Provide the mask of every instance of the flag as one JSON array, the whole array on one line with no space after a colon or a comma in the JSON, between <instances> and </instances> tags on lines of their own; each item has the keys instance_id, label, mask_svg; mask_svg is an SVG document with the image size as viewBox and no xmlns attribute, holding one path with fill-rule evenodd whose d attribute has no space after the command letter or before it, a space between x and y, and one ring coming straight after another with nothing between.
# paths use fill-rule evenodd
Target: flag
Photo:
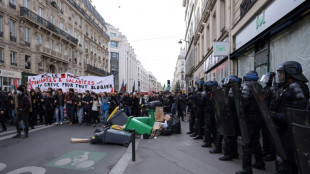
<instances>
[{"instance_id":1,"label":"flag","mask_svg":"<svg viewBox=\"0 0 310 174\"><path fill-rule=\"evenodd\" d=\"M124 93L123 88L124 90L124 81L123 79L122 84L120 89L120 93Z\"/></svg>"},{"instance_id":2,"label":"flag","mask_svg":"<svg viewBox=\"0 0 310 174\"><path fill-rule=\"evenodd\" d=\"M166 85L165 87L165 83L164 82L163 91L165 91Z\"/></svg>"},{"instance_id":3,"label":"flag","mask_svg":"<svg viewBox=\"0 0 310 174\"><path fill-rule=\"evenodd\" d=\"M16 90L18 87L18 82L17 78L14 79L14 84Z\"/></svg>"},{"instance_id":4,"label":"flag","mask_svg":"<svg viewBox=\"0 0 310 174\"><path fill-rule=\"evenodd\" d=\"M148 95L149 97L151 94L151 92L149 88Z\"/></svg>"},{"instance_id":5,"label":"flag","mask_svg":"<svg viewBox=\"0 0 310 174\"><path fill-rule=\"evenodd\" d=\"M110 93L112 94L114 91L113 90L113 86Z\"/></svg>"},{"instance_id":6,"label":"flag","mask_svg":"<svg viewBox=\"0 0 310 174\"><path fill-rule=\"evenodd\" d=\"M132 89L132 93L136 92L135 91L135 81L134 81Z\"/></svg>"},{"instance_id":7,"label":"flag","mask_svg":"<svg viewBox=\"0 0 310 174\"><path fill-rule=\"evenodd\" d=\"M127 84L125 84L124 88L124 92L128 91L127 90Z\"/></svg>"}]
</instances>

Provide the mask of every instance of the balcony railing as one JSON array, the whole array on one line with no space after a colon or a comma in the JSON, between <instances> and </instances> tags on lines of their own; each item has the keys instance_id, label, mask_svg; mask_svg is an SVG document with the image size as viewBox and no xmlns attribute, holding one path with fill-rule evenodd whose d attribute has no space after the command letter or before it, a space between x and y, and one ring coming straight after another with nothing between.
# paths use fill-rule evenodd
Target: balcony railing
<instances>
[{"instance_id":1,"label":"balcony railing","mask_svg":"<svg viewBox=\"0 0 310 174\"><path fill-rule=\"evenodd\" d=\"M14 42L16 42L16 36L10 35L10 40Z\"/></svg>"},{"instance_id":2,"label":"balcony railing","mask_svg":"<svg viewBox=\"0 0 310 174\"><path fill-rule=\"evenodd\" d=\"M13 63L11 62L12 67L13 66L17 66L17 63Z\"/></svg>"},{"instance_id":3,"label":"balcony railing","mask_svg":"<svg viewBox=\"0 0 310 174\"><path fill-rule=\"evenodd\" d=\"M103 70L93 66L89 64L87 64L86 69L86 71L90 71L89 72L97 74L101 76L107 76L108 74L109 73Z\"/></svg>"},{"instance_id":4,"label":"balcony railing","mask_svg":"<svg viewBox=\"0 0 310 174\"><path fill-rule=\"evenodd\" d=\"M4 60L2 59L0 59L0 63L4 63Z\"/></svg>"},{"instance_id":5,"label":"balcony railing","mask_svg":"<svg viewBox=\"0 0 310 174\"><path fill-rule=\"evenodd\" d=\"M25 45L28 47L30 47L30 43L25 41Z\"/></svg>"},{"instance_id":6,"label":"balcony railing","mask_svg":"<svg viewBox=\"0 0 310 174\"><path fill-rule=\"evenodd\" d=\"M9 3L9 7L10 7L16 10L16 5L10 2Z\"/></svg>"},{"instance_id":7,"label":"balcony railing","mask_svg":"<svg viewBox=\"0 0 310 174\"><path fill-rule=\"evenodd\" d=\"M73 1L75 0L68 0L68 2L80 12L86 19L88 21L96 27L103 35L109 39L110 39L110 36L104 32L102 28L88 15L85 12L76 2Z\"/></svg>"},{"instance_id":8,"label":"balcony railing","mask_svg":"<svg viewBox=\"0 0 310 174\"><path fill-rule=\"evenodd\" d=\"M69 41L75 44L76 46L78 43L78 39L75 38L61 29L54 25L30 10L28 8L24 7L20 7L20 15L25 17L39 24L55 33L65 38Z\"/></svg>"},{"instance_id":9,"label":"balcony railing","mask_svg":"<svg viewBox=\"0 0 310 174\"><path fill-rule=\"evenodd\" d=\"M4 32L0 31L0 37L3 37L3 33Z\"/></svg>"}]
</instances>

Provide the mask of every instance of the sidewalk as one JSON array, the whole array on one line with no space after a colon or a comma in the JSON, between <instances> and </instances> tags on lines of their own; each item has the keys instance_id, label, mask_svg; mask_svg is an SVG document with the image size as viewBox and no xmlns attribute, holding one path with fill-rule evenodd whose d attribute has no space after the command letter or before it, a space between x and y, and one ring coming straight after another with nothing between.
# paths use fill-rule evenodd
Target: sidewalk
<instances>
[{"instance_id":1,"label":"sidewalk","mask_svg":"<svg viewBox=\"0 0 310 174\"><path fill-rule=\"evenodd\" d=\"M161 136L156 139L141 140L136 151L136 162L130 162L124 173L127 174L175 174L198 174L202 173L215 174L232 174L241 169L241 159L226 162L217 160L222 154L211 154L208 152L210 148L201 148L202 140L194 140L187 135L188 127L188 122L182 122L182 134L167 136ZM274 165L274 161L266 163L266 171L262 171L253 169L253 174L266 174L275 173ZM241 151L241 147L239 147L239 152Z\"/></svg>"}]
</instances>

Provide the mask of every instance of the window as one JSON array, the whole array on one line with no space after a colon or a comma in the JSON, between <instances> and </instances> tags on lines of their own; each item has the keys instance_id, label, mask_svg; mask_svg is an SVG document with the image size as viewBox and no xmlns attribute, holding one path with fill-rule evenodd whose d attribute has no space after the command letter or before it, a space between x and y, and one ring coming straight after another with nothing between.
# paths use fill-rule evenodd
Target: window
<instances>
[{"instance_id":1,"label":"window","mask_svg":"<svg viewBox=\"0 0 310 174\"><path fill-rule=\"evenodd\" d=\"M88 45L86 41L85 44L84 43L86 50L88 47Z\"/></svg>"},{"instance_id":2,"label":"window","mask_svg":"<svg viewBox=\"0 0 310 174\"><path fill-rule=\"evenodd\" d=\"M53 24L54 24L54 18L51 14L50 17L50 21L49 22Z\"/></svg>"},{"instance_id":3,"label":"window","mask_svg":"<svg viewBox=\"0 0 310 174\"><path fill-rule=\"evenodd\" d=\"M72 35L71 34L71 27L68 27L68 34Z\"/></svg>"},{"instance_id":4,"label":"window","mask_svg":"<svg viewBox=\"0 0 310 174\"><path fill-rule=\"evenodd\" d=\"M9 2L14 5L16 5L15 2L15 0L10 0Z\"/></svg>"},{"instance_id":5,"label":"window","mask_svg":"<svg viewBox=\"0 0 310 174\"><path fill-rule=\"evenodd\" d=\"M42 8L39 8L38 13L38 14L41 18L43 15Z\"/></svg>"},{"instance_id":6,"label":"window","mask_svg":"<svg viewBox=\"0 0 310 174\"><path fill-rule=\"evenodd\" d=\"M50 49L53 50L54 48L54 41L52 40L50 40Z\"/></svg>"},{"instance_id":7,"label":"window","mask_svg":"<svg viewBox=\"0 0 310 174\"><path fill-rule=\"evenodd\" d=\"M60 22L59 25L59 27L62 31L63 29L63 22Z\"/></svg>"},{"instance_id":8,"label":"window","mask_svg":"<svg viewBox=\"0 0 310 174\"><path fill-rule=\"evenodd\" d=\"M118 46L117 42L111 41L110 44L111 47L118 47Z\"/></svg>"},{"instance_id":9,"label":"window","mask_svg":"<svg viewBox=\"0 0 310 174\"><path fill-rule=\"evenodd\" d=\"M111 58L117 58L118 60L119 57L119 53L113 52L111 52Z\"/></svg>"},{"instance_id":10,"label":"window","mask_svg":"<svg viewBox=\"0 0 310 174\"><path fill-rule=\"evenodd\" d=\"M4 63L3 54L3 48L0 48L0 63Z\"/></svg>"},{"instance_id":11,"label":"window","mask_svg":"<svg viewBox=\"0 0 310 174\"><path fill-rule=\"evenodd\" d=\"M62 73L62 68L59 68L59 73Z\"/></svg>"},{"instance_id":12,"label":"window","mask_svg":"<svg viewBox=\"0 0 310 174\"><path fill-rule=\"evenodd\" d=\"M26 55L25 56L25 69L31 69L31 57Z\"/></svg>"},{"instance_id":13,"label":"window","mask_svg":"<svg viewBox=\"0 0 310 174\"><path fill-rule=\"evenodd\" d=\"M63 3L64 2L60 1L59 6L60 10L63 11Z\"/></svg>"},{"instance_id":14,"label":"window","mask_svg":"<svg viewBox=\"0 0 310 174\"><path fill-rule=\"evenodd\" d=\"M77 38L77 32L75 31L74 33L74 37Z\"/></svg>"},{"instance_id":15,"label":"window","mask_svg":"<svg viewBox=\"0 0 310 174\"><path fill-rule=\"evenodd\" d=\"M12 20L11 19L9 24L10 30L10 36L14 36L15 37L16 36L15 29L15 22Z\"/></svg>"},{"instance_id":16,"label":"window","mask_svg":"<svg viewBox=\"0 0 310 174\"><path fill-rule=\"evenodd\" d=\"M2 25L3 16L4 15L0 14L0 33L2 33L2 35L3 35L2 31L3 33L3 28L2 30L3 26L2 28L3 23ZM2 37L2 36L1 35L1 37Z\"/></svg>"},{"instance_id":17,"label":"window","mask_svg":"<svg viewBox=\"0 0 310 174\"><path fill-rule=\"evenodd\" d=\"M12 51L11 50L10 57L11 61L11 65L17 66L16 59L16 52Z\"/></svg>"},{"instance_id":18,"label":"window","mask_svg":"<svg viewBox=\"0 0 310 174\"><path fill-rule=\"evenodd\" d=\"M78 43L81 44L81 37L79 33L78 39Z\"/></svg>"},{"instance_id":19,"label":"window","mask_svg":"<svg viewBox=\"0 0 310 174\"><path fill-rule=\"evenodd\" d=\"M64 45L60 44L60 53L63 54L63 46Z\"/></svg>"},{"instance_id":20,"label":"window","mask_svg":"<svg viewBox=\"0 0 310 174\"><path fill-rule=\"evenodd\" d=\"M112 36L116 36L116 33L112 33L111 31L110 35Z\"/></svg>"},{"instance_id":21,"label":"window","mask_svg":"<svg viewBox=\"0 0 310 174\"><path fill-rule=\"evenodd\" d=\"M221 0L220 3L220 28L221 30L225 28L226 19L225 6L225 0Z\"/></svg>"},{"instance_id":22,"label":"window","mask_svg":"<svg viewBox=\"0 0 310 174\"><path fill-rule=\"evenodd\" d=\"M72 55L71 48L68 48L68 56L70 59Z\"/></svg>"},{"instance_id":23,"label":"window","mask_svg":"<svg viewBox=\"0 0 310 174\"><path fill-rule=\"evenodd\" d=\"M24 7L29 8L28 6L29 2L29 0L24 0Z\"/></svg>"},{"instance_id":24,"label":"window","mask_svg":"<svg viewBox=\"0 0 310 174\"><path fill-rule=\"evenodd\" d=\"M24 30L24 41L29 43L30 42L29 35L29 28L25 27Z\"/></svg>"},{"instance_id":25,"label":"window","mask_svg":"<svg viewBox=\"0 0 310 174\"><path fill-rule=\"evenodd\" d=\"M39 44L42 45L43 41L43 38L41 34L39 34L38 37Z\"/></svg>"}]
</instances>

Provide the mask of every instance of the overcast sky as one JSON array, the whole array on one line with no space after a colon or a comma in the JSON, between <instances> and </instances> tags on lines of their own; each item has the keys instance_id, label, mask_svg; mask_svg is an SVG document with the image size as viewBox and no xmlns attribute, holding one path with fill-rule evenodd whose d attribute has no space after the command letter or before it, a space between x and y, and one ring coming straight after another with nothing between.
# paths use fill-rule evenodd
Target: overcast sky
<instances>
[{"instance_id":1,"label":"overcast sky","mask_svg":"<svg viewBox=\"0 0 310 174\"><path fill-rule=\"evenodd\" d=\"M151 71L156 76L157 80L163 84L167 82L168 79L172 80L177 58L179 54L180 47L184 45L177 44L179 40L184 38L185 29L184 18L185 9L182 6L182 0L92 0L92 3L105 20L107 22L119 29L127 38L134 49L138 59L139 59L147 71Z\"/></svg>"}]
</instances>

